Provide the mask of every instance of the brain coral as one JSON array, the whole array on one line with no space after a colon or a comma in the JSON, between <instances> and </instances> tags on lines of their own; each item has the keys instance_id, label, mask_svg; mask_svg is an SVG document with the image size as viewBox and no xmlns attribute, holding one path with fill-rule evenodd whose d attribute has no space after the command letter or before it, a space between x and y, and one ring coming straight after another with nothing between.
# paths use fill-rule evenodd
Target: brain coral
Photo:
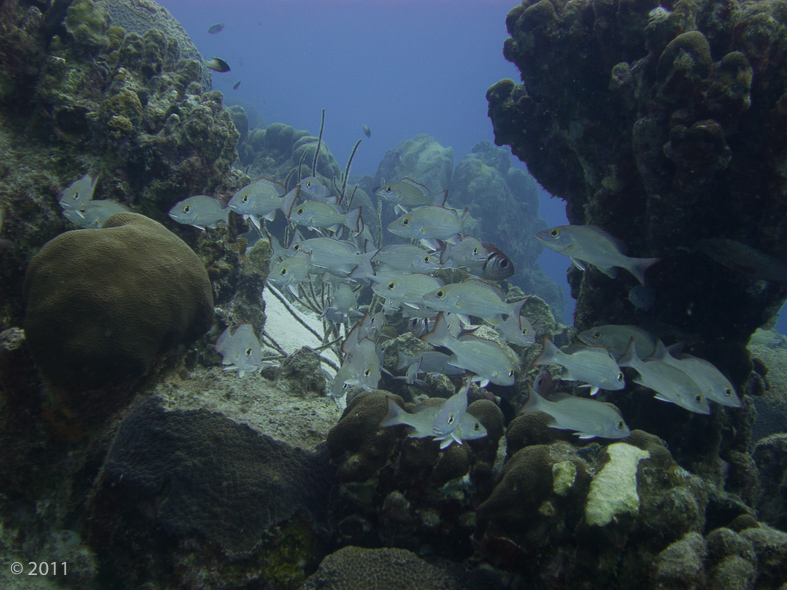
<instances>
[{"instance_id":1,"label":"brain coral","mask_svg":"<svg viewBox=\"0 0 787 590\"><path fill-rule=\"evenodd\" d=\"M186 244L158 223L139 214L124 213L113 216L100 230L78 230L65 233L48 242L32 260L25 279L24 292L27 305L24 326L31 353L48 381L58 387L73 391L101 388L127 383L146 373L157 355L182 345L189 345L209 328L214 315L211 286L202 263Z\"/></svg>"}]
</instances>

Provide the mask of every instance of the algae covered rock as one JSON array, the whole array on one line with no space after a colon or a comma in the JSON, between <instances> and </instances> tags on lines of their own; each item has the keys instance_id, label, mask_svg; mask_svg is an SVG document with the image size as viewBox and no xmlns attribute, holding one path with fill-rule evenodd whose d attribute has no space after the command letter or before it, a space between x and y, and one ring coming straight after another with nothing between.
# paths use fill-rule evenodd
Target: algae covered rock
<instances>
[{"instance_id":1,"label":"algae covered rock","mask_svg":"<svg viewBox=\"0 0 787 590\"><path fill-rule=\"evenodd\" d=\"M209 329L213 316L213 303L210 283L202 263L186 244L155 221L134 213L123 213L111 217L102 229L67 232L48 242L32 260L25 279L26 310L24 327L31 353L49 382L70 392L129 384L147 372L158 355L190 344Z\"/></svg>"},{"instance_id":2,"label":"algae covered rock","mask_svg":"<svg viewBox=\"0 0 787 590\"><path fill-rule=\"evenodd\" d=\"M186 565L193 575L219 575L226 580L236 574L228 562L252 569L275 588L292 587L293 581L303 580L325 554L321 530L326 524L326 499L332 483L332 471L324 451L308 452L292 447L218 414L202 410L166 410L162 400L153 396L139 405L121 423L92 491L89 503L87 535L102 564L104 585L136 586L173 576L178 568ZM133 564L144 563L149 567L139 568Z\"/></svg>"}]
</instances>

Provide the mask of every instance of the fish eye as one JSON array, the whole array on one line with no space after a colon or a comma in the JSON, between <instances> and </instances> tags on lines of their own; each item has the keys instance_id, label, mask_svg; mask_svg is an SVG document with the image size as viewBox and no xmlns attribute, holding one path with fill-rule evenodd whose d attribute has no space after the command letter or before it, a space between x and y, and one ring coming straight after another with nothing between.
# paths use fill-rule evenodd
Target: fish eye
<instances>
[{"instance_id":1,"label":"fish eye","mask_svg":"<svg viewBox=\"0 0 787 590\"><path fill-rule=\"evenodd\" d=\"M369 377L371 373L371 371L368 367L364 372L364 377Z\"/></svg>"},{"instance_id":2,"label":"fish eye","mask_svg":"<svg viewBox=\"0 0 787 590\"><path fill-rule=\"evenodd\" d=\"M695 395L694 399L697 403L701 403L703 399L702 395L698 394L696 395Z\"/></svg>"},{"instance_id":3,"label":"fish eye","mask_svg":"<svg viewBox=\"0 0 787 590\"><path fill-rule=\"evenodd\" d=\"M185 205L183 209L184 214L185 213L189 213L190 209L190 207L189 205Z\"/></svg>"},{"instance_id":4,"label":"fish eye","mask_svg":"<svg viewBox=\"0 0 787 590\"><path fill-rule=\"evenodd\" d=\"M76 191L73 196L74 201L79 199L79 193L80 192Z\"/></svg>"},{"instance_id":5,"label":"fish eye","mask_svg":"<svg viewBox=\"0 0 787 590\"><path fill-rule=\"evenodd\" d=\"M449 425L453 424L455 420L455 414L451 413L448 418L447 423Z\"/></svg>"},{"instance_id":6,"label":"fish eye","mask_svg":"<svg viewBox=\"0 0 787 590\"><path fill-rule=\"evenodd\" d=\"M477 246L473 248L473 255L477 255L479 250Z\"/></svg>"},{"instance_id":7,"label":"fish eye","mask_svg":"<svg viewBox=\"0 0 787 590\"><path fill-rule=\"evenodd\" d=\"M481 426L479 422L475 422L477 423L474 423L472 429L477 432L478 431L480 431L480 426Z\"/></svg>"},{"instance_id":8,"label":"fish eye","mask_svg":"<svg viewBox=\"0 0 787 590\"><path fill-rule=\"evenodd\" d=\"M388 185L385 190L387 193L391 193L393 189L392 190L392 186Z\"/></svg>"},{"instance_id":9,"label":"fish eye","mask_svg":"<svg viewBox=\"0 0 787 590\"><path fill-rule=\"evenodd\" d=\"M396 286L396 283L392 281L387 286L387 287L389 290L393 290Z\"/></svg>"},{"instance_id":10,"label":"fish eye","mask_svg":"<svg viewBox=\"0 0 787 590\"><path fill-rule=\"evenodd\" d=\"M550 231L550 236L554 238L560 237L560 230L556 228Z\"/></svg>"},{"instance_id":11,"label":"fish eye","mask_svg":"<svg viewBox=\"0 0 787 590\"><path fill-rule=\"evenodd\" d=\"M441 299L445 295L445 291L441 289L436 292L435 295L437 299Z\"/></svg>"},{"instance_id":12,"label":"fish eye","mask_svg":"<svg viewBox=\"0 0 787 590\"><path fill-rule=\"evenodd\" d=\"M623 430L624 426L624 424L623 420L619 420L616 425L616 428L619 430Z\"/></svg>"},{"instance_id":13,"label":"fish eye","mask_svg":"<svg viewBox=\"0 0 787 590\"><path fill-rule=\"evenodd\" d=\"M308 181L307 181L306 185L307 187L311 187L312 183L312 181L310 180Z\"/></svg>"},{"instance_id":14,"label":"fish eye","mask_svg":"<svg viewBox=\"0 0 787 590\"><path fill-rule=\"evenodd\" d=\"M598 331L594 331L596 332L593 332L592 337L595 339L600 339L602 336L602 332Z\"/></svg>"},{"instance_id":15,"label":"fish eye","mask_svg":"<svg viewBox=\"0 0 787 590\"><path fill-rule=\"evenodd\" d=\"M253 351L252 347L248 347L245 352L246 356L249 357L250 357Z\"/></svg>"},{"instance_id":16,"label":"fish eye","mask_svg":"<svg viewBox=\"0 0 787 590\"><path fill-rule=\"evenodd\" d=\"M424 263L429 263L430 261L430 257L427 255L426 255L423 260Z\"/></svg>"},{"instance_id":17,"label":"fish eye","mask_svg":"<svg viewBox=\"0 0 787 590\"><path fill-rule=\"evenodd\" d=\"M514 371L515 370L511 369L508 374L508 377L513 377L514 373Z\"/></svg>"},{"instance_id":18,"label":"fish eye","mask_svg":"<svg viewBox=\"0 0 787 590\"><path fill-rule=\"evenodd\" d=\"M402 225L406 227L407 226L410 224L410 218L405 217L405 218L402 219Z\"/></svg>"},{"instance_id":19,"label":"fish eye","mask_svg":"<svg viewBox=\"0 0 787 590\"><path fill-rule=\"evenodd\" d=\"M244 194L241 200L242 203L247 203L249 199L249 195L248 194Z\"/></svg>"},{"instance_id":20,"label":"fish eye","mask_svg":"<svg viewBox=\"0 0 787 590\"><path fill-rule=\"evenodd\" d=\"M507 268L508 264L509 266L509 261L506 259L501 259L499 263L499 266L502 268Z\"/></svg>"},{"instance_id":21,"label":"fish eye","mask_svg":"<svg viewBox=\"0 0 787 590\"><path fill-rule=\"evenodd\" d=\"M730 388L725 388L723 391L723 395L726 397L728 397L732 395L732 392Z\"/></svg>"},{"instance_id":22,"label":"fish eye","mask_svg":"<svg viewBox=\"0 0 787 590\"><path fill-rule=\"evenodd\" d=\"M297 209L296 214L298 215L302 215L304 214L304 210L303 207L301 207Z\"/></svg>"},{"instance_id":23,"label":"fish eye","mask_svg":"<svg viewBox=\"0 0 787 590\"><path fill-rule=\"evenodd\" d=\"M618 382L622 382L624 377L622 373L623 372L619 372L616 377L616 379Z\"/></svg>"},{"instance_id":24,"label":"fish eye","mask_svg":"<svg viewBox=\"0 0 787 590\"><path fill-rule=\"evenodd\" d=\"M285 276L287 272L287 268L286 267L282 267L282 268L279 274L281 275L279 276Z\"/></svg>"}]
</instances>

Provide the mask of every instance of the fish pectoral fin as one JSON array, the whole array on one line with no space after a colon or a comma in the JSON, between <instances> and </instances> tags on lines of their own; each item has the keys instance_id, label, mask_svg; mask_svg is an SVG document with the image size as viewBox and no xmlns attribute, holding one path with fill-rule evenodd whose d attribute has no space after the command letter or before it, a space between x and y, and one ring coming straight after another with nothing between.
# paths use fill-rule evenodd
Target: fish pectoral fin
<instances>
[{"instance_id":1,"label":"fish pectoral fin","mask_svg":"<svg viewBox=\"0 0 787 590\"><path fill-rule=\"evenodd\" d=\"M249 215L248 217L256 228L256 229L261 231L261 226L258 217L254 215Z\"/></svg>"},{"instance_id":2,"label":"fish pectoral fin","mask_svg":"<svg viewBox=\"0 0 787 590\"><path fill-rule=\"evenodd\" d=\"M589 439L596 438L596 435L592 434L582 433L575 433L578 437L580 439Z\"/></svg>"},{"instance_id":3,"label":"fish pectoral fin","mask_svg":"<svg viewBox=\"0 0 787 590\"><path fill-rule=\"evenodd\" d=\"M661 394L657 394L653 397L658 400L670 403L675 403L674 401L666 397Z\"/></svg>"},{"instance_id":4,"label":"fish pectoral fin","mask_svg":"<svg viewBox=\"0 0 787 590\"><path fill-rule=\"evenodd\" d=\"M454 441L450 436L449 437L441 438L435 438L435 440L441 440L440 447L441 450L446 448L450 446Z\"/></svg>"},{"instance_id":5,"label":"fish pectoral fin","mask_svg":"<svg viewBox=\"0 0 787 590\"><path fill-rule=\"evenodd\" d=\"M290 291L296 298L300 296L296 285L290 282L287 286Z\"/></svg>"},{"instance_id":6,"label":"fish pectoral fin","mask_svg":"<svg viewBox=\"0 0 787 590\"><path fill-rule=\"evenodd\" d=\"M592 396L596 396L598 393L600 388L595 386L590 388L590 395Z\"/></svg>"},{"instance_id":7,"label":"fish pectoral fin","mask_svg":"<svg viewBox=\"0 0 787 590\"><path fill-rule=\"evenodd\" d=\"M598 267L598 268L602 273L611 278L616 278L618 274L618 271L616 267Z\"/></svg>"},{"instance_id":8,"label":"fish pectoral fin","mask_svg":"<svg viewBox=\"0 0 787 590\"><path fill-rule=\"evenodd\" d=\"M582 262L577 259L573 258L571 258L572 264L580 270L585 271L586 267L582 264Z\"/></svg>"},{"instance_id":9,"label":"fish pectoral fin","mask_svg":"<svg viewBox=\"0 0 787 590\"><path fill-rule=\"evenodd\" d=\"M262 217L266 220L270 222L272 222L275 218L275 216L276 210L274 210Z\"/></svg>"}]
</instances>

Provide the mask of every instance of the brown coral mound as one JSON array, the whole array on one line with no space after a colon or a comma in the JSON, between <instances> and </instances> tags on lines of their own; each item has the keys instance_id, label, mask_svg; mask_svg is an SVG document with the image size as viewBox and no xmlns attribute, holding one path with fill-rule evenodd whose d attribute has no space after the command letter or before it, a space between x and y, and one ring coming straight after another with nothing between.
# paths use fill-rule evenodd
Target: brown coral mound
<instances>
[{"instance_id":1,"label":"brown coral mound","mask_svg":"<svg viewBox=\"0 0 787 590\"><path fill-rule=\"evenodd\" d=\"M31 353L50 384L70 391L104 388L129 383L145 373L158 355L182 345L189 345L209 328L213 317L213 303L211 286L202 263L187 245L157 222L132 212L113 216L100 230L78 230L65 233L48 242L32 260L25 279L24 292L27 305L24 326Z\"/></svg>"}]
</instances>

